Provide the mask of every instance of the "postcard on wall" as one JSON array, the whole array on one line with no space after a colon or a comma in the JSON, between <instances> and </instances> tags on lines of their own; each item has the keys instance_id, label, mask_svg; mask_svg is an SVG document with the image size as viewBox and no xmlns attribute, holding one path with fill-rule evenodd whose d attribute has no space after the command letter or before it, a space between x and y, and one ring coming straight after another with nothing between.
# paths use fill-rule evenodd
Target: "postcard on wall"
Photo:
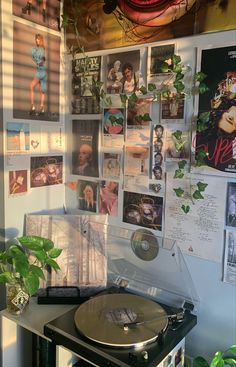
<instances>
[{"instance_id":1,"label":"postcard on wall","mask_svg":"<svg viewBox=\"0 0 236 367\"><path fill-rule=\"evenodd\" d=\"M183 99L176 98L176 94L172 93L168 99L162 99L161 102L161 121L162 123L166 123L170 122L179 123L184 122L185 102L186 101L182 98Z\"/></svg>"},{"instance_id":2,"label":"postcard on wall","mask_svg":"<svg viewBox=\"0 0 236 367\"><path fill-rule=\"evenodd\" d=\"M114 181L101 181L99 187L99 213L103 214L107 214L111 216L117 216L118 214L118 201L119 187L119 183Z\"/></svg>"},{"instance_id":3,"label":"postcard on wall","mask_svg":"<svg viewBox=\"0 0 236 367\"><path fill-rule=\"evenodd\" d=\"M226 225L232 227L236 227L236 182L228 182L227 186L226 211Z\"/></svg>"},{"instance_id":4,"label":"postcard on wall","mask_svg":"<svg viewBox=\"0 0 236 367\"><path fill-rule=\"evenodd\" d=\"M49 0L37 1L13 0L12 5L13 15L17 16L29 21L36 23L54 30L59 32L60 24L60 17L61 11L60 7L61 7L60 1Z\"/></svg>"},{"instance_id":5,"label":"postcard on wall","mask_svg":"<svg viewBox=\"0 0 236 367\"><path fill-rule=\"evenodd\" d=\"M221 262L222 258L222 245L224 241L224 222L221 215L225 212L225 207L226 183L224 178L217 178L205 175L192 175L188 178L183 179L173 178L173 172L167 173L166 188L165 215L165 236L166 238L175 240L177 245L181 248L181 250L189 255L195 256L212 261ZM208 185L204 192L204 200L194 200L194 204L187 197L190 190L196 190L198 181ZM180 197L177 196L174 190L178 188L184 190L186 196ZM182 209L182 205L190 205L190 211L186 214Z\"/></svg>"},{"instance_id":6,"label":"postcard on wall","mask_svg":"<svg viewBox=\"0 0 236 367\"><path fill-rule=\"evenodd\" d=\"M102 140L104 148L105 147L123 147L124 142L124 138L125 116L125 109L123 108L104 108L103 113L103 135Z\"/></svg>"},{"instance_id":7,"label":"postcard on wall","mask_svg":"<svg viewBox=\"0 0 236 367\"><path fill-rule=\"evenodd\" d=\"M74 286L79 287L81 296L91 295L106 287L107 279L107 256L105 234L106 224L106 216L101 215L67 215L26 215L26 235L33 235L42 236L52 240L57 248L62 248L63 250L57 260L61 270L54 272L45 272L45 281L42 280L41 287L52 286Z\"/></svg>"},{"instance_id":8,"label":"postcard on wall","mask_svg":"<svg viewBox=\"0 0 236 367\"><path fill-rule=\"evenodd\" d=\"M21 153L25 153L30 150L30 132L29 123L17 123L9 122L7 123L6 132L6 147L8 152L14 152L18 154Z\"/></svg>"},{"instance_id":9,"label":"postcard on wall","mask_svg":"<svg viewBox=\"0 0 236 367\"><path fill-rule=\"evenodd\" d=\"M223 281L232 284L236 285L236 231L230 231L226 230L225 237L224 259L223 270Z\"/></svg>"},{"instance_id":10,"label":"postcard on wall","mask_svg":"<svg viewBox=\"0 0 236 367\"><path fill-rule=\"evenodd\" d=\"M61 38L53 34L41 30L39 31L33 27L15 21L13 28L13 114L14 118L35 120L59 121L59 107L60 73L60 46Z\"/></svg>"},{"instance_id":11,"label":"postcard on wall","mask_svg":"<svg viewBox=\"0 0 236 367\"><path fill-rule=\"evenodd\" d=\"M78 183L77 187L78 203L78 209L89 212L97 212L98 202L98 198L97 200L98 194L98 184L97 182L84 180L79 180Z\"/></svg>"},{"instance_id":12,"label":"postcard on wall","mask_svg":"<svg viewBox=\"0 0 236 367\"><path fill-rule=\"evenodd\" d=\"M126 143L129 144L144 145L148 145L150 141L150 129L151 115L150 117L151 111L151 98L138 98L137 102L131 102L129 101L127 109L126 139Z\"/></svg>"},{"instance_id":13,"label":"postcard on wall","mask_svg":"<svg viewBox=\"0 0 236 367\"><path fill-rule=\"evenodd\" d=\"M73 60L72 63L72 114L95 114L100 113L100 107L99 100L98 96L94 93L95 89L95 83L100 82L101 76L101 56L92 56L94 57L78 58Z\"/></svg>"},{"instance_id":14,"label":"postcard on wall","mask_svg":"<svg viewBox=\"0 0 236 367\"><path fill-rule=\"evenodd\" d=\"M163 197L154 196L150 195L124 191L123 216L123 222L129 223L131 224L149 228L155 230L162 231L162 223L163 201Z\"/></svg>"},{"instance_id":15,"label":"postcard on wall","mask_svg":"<svg viewBox=\"0 0 236 367\"><path fill-rule=\"evenodd\" d=\"M190 141L189 131L187 130L185 125L178 125L172 124L172 126L168 125L165 130L165 146L164 150L165 154L165 160L168 161L178 161L183 159L188 160L190 159L190 145L189 141Z\"/></svg>"},{"instance_id":16,"label":"postcard on wall","mask_svg":"<svg viewBox=\"0 0 236 367\"><path fill-rule=\"evenodd\" d=\"M63 183L63 156L32 156L30 163L30 184L31 188L61 184Z\"/></svg>"},{"instance_id":17,"label":"postcard on wall","mask_svg":"<svg viewBox=\"0 0 236 367\"><path fill-rule=\"evenodd\" d=\"M107 57L107 68L106 85L106 89L108 94L118 94L122 93L129 94L138 90L139 86L140 60L140 50L134 50L132 51L110 54Z\"/></svg>"},{"instance_id":18,"label":"postcard on wall","mask_svg":"<svg viewBox=\"0 0 236 367\"><path fill-rule=\"evenodd\" d=\"M41 125L41 152L42 154L63 152L64 150L64 131L62 126L57 124L52 125L48 125L44 124L45 125Z\"/></svg>"},{"instance_id":19,"label":"postcard on wall","mask_svg":"<svg viewBox=\"0 0 236 367\"><path fill-rule=\"evenodd\" d=\"M72 137L73 141L72 146L72 174L84 176L97 177L99 176L98 163L98 148L99 142L100 120L72 120Z\"/></svg>"},{"instance_id":20,"label":"postcard on wall","mask_svg":"<svg viewBox=\"0 0 236 367\"><path fill-rule=\"evenodd\" d=\"M165 44L157 46L149 47L148 50L148 82L150 83L154 83L158 85L165 81L166 79L170 77L170 73L173 69L173 67L172 58L175 52L175 44L171 43L172 44Z\"/></svg>"},{"instance_id":21,"label":"postcard on wall","mask_svg":"<svg viewBox=\"0 0 236 367\"><path fill-rule=\"evenodd\" d=\"M118 179L120 178L121 164L121 153L102 152L102 157L101 161L102 169L102 176L105 178L111 178Z\"/></svg>"},{"instance_id":22,"label":"postcard on wall","mask_svg":"<svg viewBox=\"0 0 236 367\"><path fill-rule=\"evenodd\" d=\"M17 194L22 194L27 193L28 189L28 171L26 170L17 170L15 171L9 171L9 195L12 196L16 195Z\"/></svg>"},{"instance_id":23,"label":"postcard on wall","mask_svg":"<svg viewBox=\"0 0 236 367\"><path fill-rule=\"evenodd\" d=\"M195 140L193 142L195 150L195 161L201 156L204 165L199 168L194 167L194 172L199 172L203 166L206 174L210 174L228 176L234 177L236 172L236 119L235 115L236 107L236 45L222 47L199 50L199 70L207 75L205 82L209 89L207 92L199 96L198 105L198 117Z\"/></svg>"},{"instance_id":24,"label":"postcard on wall","mask_svg":"<svg viewBox=\"0 0 236 367\"><path fill-rule=\"evenodd\" d=\"M146 187L148 186L149 172L149 166L150 148L141 146L125 146L124 161L124 186L126 189L134 187L142 186Z\"/></svg>"}]
</instances>

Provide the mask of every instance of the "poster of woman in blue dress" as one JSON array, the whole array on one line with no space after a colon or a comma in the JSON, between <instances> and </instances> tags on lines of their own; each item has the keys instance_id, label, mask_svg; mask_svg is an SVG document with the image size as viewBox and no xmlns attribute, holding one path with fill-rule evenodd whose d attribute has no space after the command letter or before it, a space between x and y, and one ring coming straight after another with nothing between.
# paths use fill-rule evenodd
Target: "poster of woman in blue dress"
<instances>
[{"instance_id":1,"label":"poster of woman in blue dress","mask_svg":"<svg viewBox=\"0 0 236 367\"><path fill-rule=\"evenodd\" d=\"M14 22L13 49L13 117L18 118L52 121L59 121L59 110L60 68L60 37L54 35L34 28L18 22Z\"/></svg>"}]
</instances>

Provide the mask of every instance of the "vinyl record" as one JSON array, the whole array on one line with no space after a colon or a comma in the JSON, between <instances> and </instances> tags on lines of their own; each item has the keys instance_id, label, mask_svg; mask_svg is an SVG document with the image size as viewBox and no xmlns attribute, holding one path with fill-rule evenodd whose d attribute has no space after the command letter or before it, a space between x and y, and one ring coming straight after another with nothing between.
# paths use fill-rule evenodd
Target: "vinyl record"
<instances>
[{"instance_id":1,"label":"vinyl record","mask_svg":"<svg viewBox=\"0 0 236 367\"><path fill-rule=\"evenodd\" d=\"M158 254L159 250L159 246L157 238L156 238L152 232L144 229L139 229L134 232L133 233L131 237L131 246L133 251L137 257L141 259L146 261L150 261L156 258Z\"/></svg>"},{"instance_id":2,"label":"vinyl record","mask_svg":"<svg viewBox=\"0 0 236 367\"><path fill-rule=\"evenodd\" d=\"M157 303L144 297L131 294L104 294L90 299L82 304L77 310L74 317L75 325L80 333L91 340L106 346L115 347L126 347L141 346L151 342L157 339L160 332L165 330L168 324L168 317L164 309Z\"/></svg>"}]
</instances>

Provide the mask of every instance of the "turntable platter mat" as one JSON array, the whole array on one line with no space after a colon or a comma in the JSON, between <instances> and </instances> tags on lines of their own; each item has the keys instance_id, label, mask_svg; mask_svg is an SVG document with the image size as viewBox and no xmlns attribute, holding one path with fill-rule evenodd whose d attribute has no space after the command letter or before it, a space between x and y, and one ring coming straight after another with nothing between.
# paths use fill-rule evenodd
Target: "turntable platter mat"
<instances>
[{"instance_id":1,"label":"turntable platter mat","mask_svg":"<svg viewBox=\"0 0 236 367\"><path fill-rule=\"evenodd\" d=\"M74 317L75 324L79 332L91 340L107 346L120 347L140 346L152 342L157 339L159 333L167 328L168 322L168 318L164 309L157 303L144 297L131 294L104 294L90 299L82 304L77 310ZM126 331L123 326L130 323L141 323L131 325Z\"/></svg>"}]
</instances>

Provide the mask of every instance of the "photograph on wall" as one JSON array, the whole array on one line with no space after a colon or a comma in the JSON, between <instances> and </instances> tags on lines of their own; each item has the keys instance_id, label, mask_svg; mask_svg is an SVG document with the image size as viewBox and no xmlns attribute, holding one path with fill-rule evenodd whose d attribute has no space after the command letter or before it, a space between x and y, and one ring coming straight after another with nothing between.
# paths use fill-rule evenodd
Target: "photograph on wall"
<instances>
[{"instance_id":1,"label":"photograph on wall","mask_svg":"<svg viewBox=\"0 0 236 367\"><path fill-rule=\"evenodd\" d=\"M118 214L118 199L119 187L119 183L115 181L110 181L106 180L108 181L101 181L99 187L99 213L103 214L107 214L111 216L117 216Z\"/></svg>"},{"instance_id":2,"label":"photograph on wall","mask_svg":"<svg viewBox=\"0 0 236 367\"><path fill-rule=\"evenodd\" d=\"M14 152L19 153L24 152L24 153L30 150L30 130L29 123L17 123L9 122L7 123L6 132L6 147L8 152Z\"/></svg>"},{"instance_id":3,"label":"photograph on wall","mask_svg":"<svg viewBox=\"0 0 236 367\"><path fill-rule=\"evenodd\" d=\"M51 125L47 124L42 124L44 125L41 125L41 154L58 153L63 152L65 147L64 145L65 141L65 137L64 130L63 126L56 124Z\"/></svg>"},{"instance_id":4,"label":"photograph on wall","mask_svg":"<svg viewBox=\"0 0 236 367\"><path fill-rule=\"evenodd\" d=\"M104 108L103 113L103 131L102 142L104 147L122 147L124 143L124 138L125 116L125 109L123 108L117 108L113 107L111 108Z\"/></svg>"},{"instance_id":5,"label":"photograph on wall","mask_svg":"<svg viewBox=\"0 0 236 367\"><path fill-rule=\"evenodd\" d=\"M148 187L149 171L149 167L150 159L149 161L150 153L150 148L146 146L147 147L141 146L125 146L124 159L124 187L127 189L134 190L134 188L138 189L138 187Z\"/></svg>"},{"instance_id":6,"label":"photograph on wall","mask_svg":"<svg viewBox=\"0 0 236 367\"><path fill-rule=\"evenodd\" d=\"M193 142L195 149L195 160L197 161L201 158L202 165L199 169L205 168L205 173L230 176L234 177L236 172L236 65L235 61L236 55L236 46L228 46L199 50L199 70L208 76L204 81L210 90L199 96L198 107L198 118L196 130L196 135ZM195 167L194 171L199 171Z\"/></svg>"},{"instance_id":7,"label":"photograph on wall","mask_svg":"<svg viewBox=\"0 0 236 367\"><path fill-rule=\"evenodd\" d=\"M99 120L72 120L72 137L73 141L72 146L72 174L84 176L95 177L99 177L98 160L98 155L99 134L100 124Z\"/></svg>"},{"instance_id":8,"label":"photograph on wall","mask_svg":"<svg viewBox=\"0 0 236 367\"><path fill-rule=\"evenodd\" d=\"M67 215L26 215L26 235L34 235L46 237L54 242L56 248L64 249L57 260L61 270L54 272L45 271L45 280L41 281L40 287L44 288L48 286L73 286L79 288L81 297L94 294L106 287L107 281L107 261L106 242L104 234L105 232L105 216L99 215Z\"/></svg>"},{"instance_id":9,"label":"photograph on wall","mask_svg":"<svg viewBox=\"0 0 236 367\"><path fill-rule=\"evenodd\" d=\"M34 156L36 157L31 157L30 162L30 184L31 188L61 184L63 183L63 156Z\"/></svg>"},{"instance_id":10,"label":"photograph on wall","mask_svg":"<svg viewBox=\"0 0 236 367\"><path fill-rule=\"evenodd\" d=\"M151 111L151 102L152 102L151 98L146 97L140 98L135 102L128 102L127 112L126 137L126 141L128 144L145 145L149 144L150 140L150 129L151 115L150 117Z\"/></svg>"},{"instance_id":11,"label":"photograph on wall","mask_svg":"<svg viewBox=\"0 0 236 367\"><path fill-rule=\"evenodd\" d=\"M148 82L156 84L157 87L162 85L163 82L167 80L172 78L172 74L173 66L172 58L175 52L175 43L166 44L150 47L148 49L148 61L147 72Z\"/></svg>"},{"instance_id":12,"label":"photograph on wall","mask_svg":"<svg viewBox=\"0 0 236 367\"><path fill-rule=\"evenodd\" d=\"M59 32L60 24L60 11L61 3L60 1L50 0L12 0L12 7L13 15L20 17L24 19L44 26Z\"/></svg>"},{"instance_id":13,"label":"photograph on wall","mask_svg":"<svg viewBox=\"0 0 236 367\"><path fill-rule=\"evenodd\" d=\"M234 182L228 182L227 187L227 195L226 218L226 224L227 226L236 227L236 183Z\"/></svg>"},{"instance_id":14,"label":"photograph on wall","mask_svg":"<svg viewBox=\"0 0 236 367\"><path fill-rule=\"evenodd\" d=\"M177 161L183 159L189 159L190 157L190 142L189 131L187 131L185 125L178 125L172 124L172 126L168 125L165 130L165 145L164 149L165 159L167 161Z\"/></svg>"},{"instance_id":15,"label":"photograph on wall","mask_svg":"<svg viewBox=\"0 0 236 367\"><path fill-rule=\"evenodd\" d=\"M102 168L102 176L105 178L114 178L118 179L120 178L121 164L121 153L102 152L101 164Z\"/></svg>"},{"instance_id":16,"label":"photograph on wall","mask_svg":"<svg viewBox=\"0 0 236 367\"><path fill-rule=\"evenodd\" d=\"M27 170L18 170L14 171L9 171L9 195L14 196L12 195L27 193L28 187Z\"/></svg>"},{"instance_id":17,"label":"photograph on wall","mask_svg":"<svg viewBox=\"0 0 236 367\"><path fill-rule=\"evenodd\" d=\"M100 113L99 97L96 93L95 83L100 82L101 76L101 56L94 56L92 57L80 58L72 60L72 114L95 114Z\"/></svg>"},{"instance_id":18,"label":"photograph on wall","mask_svg":"<svg viewBox=\"0 0 236 367\"><path fill-rule=\"evenodd\" d=\"M139 86L139 81L140 59L140 50L133 50L133 51L111 54L107 55L107 67L106 84L107 94L118 94L122 93L129 94L138 90Z\"/></svg>"},{"instance_id":19,"label":"photograph on wall","mask_svg":"<svg viewBox=\"0 0 236 367\"><path fill-rule=\"evenodd\" d=\"M169 97L168 99L162 99L161 102L161 119L163 123L174 122L184 122L184 111L185 103L184 99L176 98L176 94L172 93Z\"/></svg>"},{"instance_id":20,"label":"photograph on wall","mask_svg":"<svg viewBox=\"0 0 236 367\"><path fill-rule=\"evenodd\" d=\"M124 191L123 214L123 222L124 222L161 231L162 229L162 223L163 201L163 197L149 195L137 193L132 192Z\"/></svg>"},{"instance_id":21,"label":"photograph on wall","mask_svg":"<svg viewBox=\"0 0 236 367\"><path fill-rule=\"evenodd\" d=\"M236 231L230 231L226 230L225 237L224 259L223 270L223 281L229 283L236 285Z\"/></svg>"},{"instance_id":22,"label":"photograph on wall","mask_svg":"<svg viewBox=\"0 0 236 367\"><path fill-rule=\"evenodd\" d=\"M59 102L60 80L60 37L24 24L18 22L14 22L13 33L13 117L16 118L36 120L59 121Z\"/></svg>"},{"instance_id":23,"label":"photograph on wall","mask_svg":"<svg viewBox=\"0 0 236 367\"><path fill-rule=\"evenodd\" d=\"M98 194L98 184L97 182L84 180L79 180L78 183L77 187L78 203L78 209L85 211L92 212L97 212L98 202L97 198Z\"/></svg>"}]
</instances>

